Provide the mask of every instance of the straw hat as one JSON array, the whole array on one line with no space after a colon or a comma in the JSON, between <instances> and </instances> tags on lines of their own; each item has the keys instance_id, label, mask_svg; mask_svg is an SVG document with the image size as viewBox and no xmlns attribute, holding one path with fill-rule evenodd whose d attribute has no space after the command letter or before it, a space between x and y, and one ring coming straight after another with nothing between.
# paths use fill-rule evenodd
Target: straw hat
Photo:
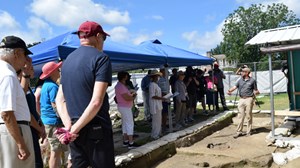
<instances>
[{"instance_id":1,"label":"straw hat","mask_svg":"<svg viewBox=\"0 0 300 168\"><path fill-rule=\"evenodd\" d=\"M150 72L149 76L162 76L162 73L157 71L158 70L151 70L151 74Z\"/></svg>"},{"instance_id":2,"label":"straw hat","mask_svg":"<svg viewBox=\"0 0 300 168\"><path fill-rule=\"evenodd\" d=\"M45 79L49 77L54 71L61 67L62 63L63 62L56 63L52 61L53 62L49 62L45 64L42 68L42 73L40 77L40 79L44 80Z\"/></svg>"}]
</instances>

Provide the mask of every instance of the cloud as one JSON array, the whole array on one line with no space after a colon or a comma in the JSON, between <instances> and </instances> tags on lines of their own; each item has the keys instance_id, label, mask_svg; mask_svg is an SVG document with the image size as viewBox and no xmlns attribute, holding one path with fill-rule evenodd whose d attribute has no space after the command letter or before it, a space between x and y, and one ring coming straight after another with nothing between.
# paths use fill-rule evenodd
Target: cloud
<instances>
[{"instance_id":1,"label":"cloud","mask_svg":"<svg viewBox=\"0 0 300 168\"><path fill-rule=\"evenodd\" d=\"M159 31L155 31L149 34L141 34L137 35L134 39L133 37L132 43L135 45L139 45L142 42L149 40L159 39L159 36L160 38L163 34L163 31L157 30Z\"/></svg>"},{"instance_id":2,"label":"cloud","mask_svg":"<svg viewBox=\"0 0 300 168\"><path fill-rule=\"evenodd\" d=\"M289 10L292 10L299 18L300 14L300 5L299 0L236 0L237 3L242 5L243 6L248 7L252 4L258 4L260 3L264 5L270 5L274 3L282 3L286 5L287 7L288 5Z\"/></svg>"},{"instance_id":3,"label":"cloud","mask_svg":"<svg viewBox=\"0 0 300 168\"><path fill-rule=\"evenodd\" d=\"M14 17L7 12L5 11L1 11L0 9L0 29L3 30L16 30L20 28L20 24L16 21Z\"/></svg>"},{"instance_id":4,"label":"cloud","mask_svg":"<svg viewBox=\"0 0 300 168\"><path fill-rule=\"evenodd\" d=\"M157 38L163 35L163 32L161 31L156 31L152 33L152 36Z\"/></svg>"},{"instance_id":5,"label":"cloud","mask_svg":"<svg viewBox=\"0 0 300 168\"><path fill-rule=\"evenodd\" d=\"M216 19L216 15L215 14L211 15L210 16L209 14L205 16L205 23L209 23L214 21Z\"/></svg>"},{"instance_id":6,"label":"cloud","mask_svg":"<svg viewBox=\"0 0 300 168\"><path fill-rule=\"evenodd\" d=\"M115 25L126 25L130 23L129 11L124 11L122 12L116 9L112 9L106 6L99 3L95 3L91 0L34 0L30 5L30 11L38 17L40 17L54 25L59 26L63 26L71 28L77 27L84 21L88 20L92 20L102 24Z\"/></svg>"},{"instance_id":7,"label":"cloud","mask_svg":"<svg viewBox=\"0 0 300 168\"><path fill-rule=\"evenodd\" d=\"M203 34L199 34L198 31L195 30L190 32L186 32L182 34L183 39L187 40L190 43L189 48L190 49L195 51L201 54L205 55L207 51L209 51L213 48L214 48L223 40L223 36L221 32L221 30L224 24L224 21L218 25L215 29L214 31L208 31Z\"/></svg>"},{"instance_id":8,"label":"cloud","mask_svg":"<svg viewBox=\"0 0 300 168\"><path fill-rule=\"evenodd\" d=\"M153 14L152 19L157 20L164 20L164 18L162 16L158 15L154 15Z\"/></svg>"},{"instance_id":9,"label":"cloud","mask_svg":"<svg viewBox=\"0 0 300 168\"><path fill-rule=\"evenodd\" d=\"M0 11L0 30L1 28L0 34L0 38L2 38L6 36L11 35L17 36L23 39L26 43L30 43L37 42L42 40L42 34L44 35L48 34L46 35L52 34L52 30L50 26L47 23L40 19L35 17L30 17L27 21L27 27L25 26L21 26L21 24L15 20L15 18L9 13L5 11Z\"/></svg>"},{"instance_id":10,"label":"cloud","mask_svg":"<svg viewBox=\"0 0 300 168\"><path fill-rule=\"evenodd\" d=\"M114 27L113 29L108 32L111 36L110 38L112 41L119 42L129 41L129 34L128 29L122 26L117 26L119 27Z\"/></svg>"},{"instance_id":11,"label":"cloud","mask_svg":"<svg viewBox=\"0 0 300 168\"><path fill-rule=\"evenodd\" d=\"M39 18L33 16L29 18L27 22L27 26L30 30L30 31L35 33L33 34L44 34L44 33L48 34L52 34L53 32L52 27L50 27L50 25L43 20Z\"/></svg>"},{"instance_id":12,"label":"cloud","mask_svg":"<svg viewBox=\"0 0 300 168\"><path fill-rule=\"evenodd\" d=\"M148 40L150 40L149 35L143 34L142 35L138 35L137 37L133 39L133 43L134 45L138 45L142 42Z\"/></svg>"}]
</instances>

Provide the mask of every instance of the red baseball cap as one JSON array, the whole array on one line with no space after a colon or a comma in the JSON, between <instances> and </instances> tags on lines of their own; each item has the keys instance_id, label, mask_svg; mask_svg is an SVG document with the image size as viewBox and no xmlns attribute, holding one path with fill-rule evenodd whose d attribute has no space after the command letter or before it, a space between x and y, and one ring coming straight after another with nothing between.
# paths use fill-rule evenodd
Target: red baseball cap
<instances>
[{"instance_id":1,"label":"red baseball cap","mask_svg":"<svg viewBox=\"0 0 300 168\"><path fill-rule=\"evenodd\" d=\"M97 23L92 21L85 21L87 22L83 22L80 26L77 32L74 32L74 34L76 34L80 37L78 38L85 38L97 35L97 33L99 33L103 34L107 36L111 36L109 34L103 31L103 29L100 24ZM83 32L86 34L82 36L79 36L80 34L78 33Z\"/></svg>"},{"instance_id":2,"label":"red baseball cap","mask_svg":"<svg viewBox=\"0 0 300 168\"><path fill-rule=\"evenodd\" d=\"M62 63L63 62L56 63L53 61L51 62L49 62L45 64L42 68L42 73L40 77L40 79L44 80L45 79L49 77L54 71L61 67Z\"/></svg>"}]
</instances>

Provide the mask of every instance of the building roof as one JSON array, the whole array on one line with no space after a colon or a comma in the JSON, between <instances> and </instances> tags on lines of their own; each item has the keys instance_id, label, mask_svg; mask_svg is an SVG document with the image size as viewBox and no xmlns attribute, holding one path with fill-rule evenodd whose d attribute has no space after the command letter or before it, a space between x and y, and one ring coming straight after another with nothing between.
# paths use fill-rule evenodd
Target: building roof
<instances>
[{"instance_id":1,"label":"building roof","mask_svg":"<svg viewBox=\"0 0 300 168\"><path fill-rule=\"evenodd\" d=\"M222 60L226 58L226 55L224 54L220 54L216 55L212 55L213 57L219 60Z\"/></svg>"},{"instance_id":2,"label":"building roof","mask_svg":"<svg viewBox=\"0 0 300 168\"><path fill-rule=\"evenodd\" d=\"M259 33L246 43L245 45L250 45L267 44L280 45L291 44L295 44L300 43L300 25L293 25L295 26L280 27L280 28L264 30Z\"/></svg>"}]
</instances>

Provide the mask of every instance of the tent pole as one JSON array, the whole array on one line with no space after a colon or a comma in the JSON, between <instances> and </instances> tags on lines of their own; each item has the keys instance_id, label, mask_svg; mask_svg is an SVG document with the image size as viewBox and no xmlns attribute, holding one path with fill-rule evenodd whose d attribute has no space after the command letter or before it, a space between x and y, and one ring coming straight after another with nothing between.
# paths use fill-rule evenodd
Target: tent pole
<instances>
[{"instance_id":1,"label":"tent pole","mask_svg":"<svg viewBox=\"0 0 300 168\"><path fill-rule=\"evenodd\" d=\"M169 131L170 133L173 132L173 123L172 123L173 121L171 109L169 104L168 106L168 117ZM165 77L167 80L167 84L169 89L170 88L169 79L168 81L169 77L169 68L167 67L165 67Z\"/></svg>"},{"instance_id":2,"label":"tent pole","mask_svg":"<svg viewBox=\"0 0 300 168\"><path fill-rule=\"evenodd\" d=\"M272 130L272 136L273 138L275 137L274 128L275 130L274 122L275 124L274 119L274 102L273 87L273 80L272 65L272 58L271 53L268 54L269 58L269 74L270 80L269 78L270 82L270 104L271 108L270 106L271 110Z\"/></svg>"},{"instance_id":3,"label":"tent pole","mask_svg":"<svg viewBox=\"0 0 300 168\"><path fill-rule=\"evenodd\" d=\"M290 80L290 78L292 82L292 86L293 102L293 110L297 109L296 108L296 95L294 94L295 92L295 86L294 71L294 66L293 57L293 53L294 52L290 51L290 66L291 64L290 68L291 67L288 71L290 72L288 73L292 75L288 77L291 77L287 80ZM291 94L290 92L289 94Z\"/></svg>"}]
</instances>

